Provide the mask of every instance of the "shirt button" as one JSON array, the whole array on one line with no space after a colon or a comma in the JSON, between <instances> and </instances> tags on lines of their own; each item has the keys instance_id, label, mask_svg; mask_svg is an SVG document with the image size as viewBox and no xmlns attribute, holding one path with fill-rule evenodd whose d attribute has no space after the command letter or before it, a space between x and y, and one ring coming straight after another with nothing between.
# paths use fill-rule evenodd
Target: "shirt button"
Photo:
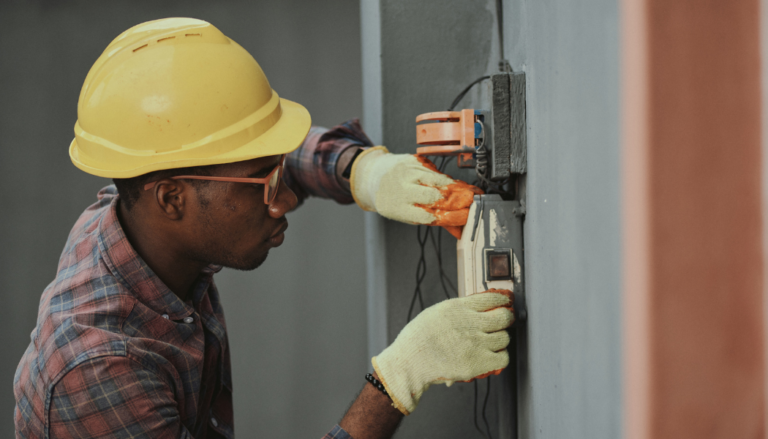
<instances>
[{"instance_id":1,"label":"shirt button","mask_svg":"<svg viewBox=\"0 0 768 439\"><path fill-rule=\"evenodd\" d=\"M215 417L211 417L211 423L214 427L218 427L218 422Z\"/></svg>"},{"instance_id":2,"label":"shirt button","mask_svg":"<svg viewBox=\"0 0 768 439\"><path fill-rule=\"evenodd\" d=\"M162 314L162 317L165 319L169 319L169 315L167 314Z\"/></svg>"},{"instance_id":3,"label":"shirt button","mask_svg":"<svg viewBox=\"0 0 768 439\"><path fill-rule=\"evenodd\" d=\"M188 316L183 319L184 323L190 324L194 322L194 318L192 316Z\"/></svg>"}]
</instances>

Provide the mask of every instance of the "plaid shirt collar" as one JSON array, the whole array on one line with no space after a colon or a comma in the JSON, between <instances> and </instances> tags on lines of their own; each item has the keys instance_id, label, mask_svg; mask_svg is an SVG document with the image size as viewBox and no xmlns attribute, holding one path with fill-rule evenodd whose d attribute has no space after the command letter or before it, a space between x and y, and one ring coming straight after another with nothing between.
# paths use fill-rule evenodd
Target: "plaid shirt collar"
<instances>
[{"instance_id":1,"label":"plaid shirt collar","mask_svg":"<svg viewBox=\"0 0 768 439\"><path fill-rule=\"evenodd\" d=\"M192 303L184 302L168 288L136 252L130 244L117 217L118 196L112 200L109 210L102 218L99 225L98 242L100 252L106 264L117 279L143 303L159 314L167 314L170 320L180 320L193 314L195 310L193 304L198 304L211 282L213 274L221 270L222 266L210 265L203 270L199 279L193 288Z\"/></svg>"}]
</instances>

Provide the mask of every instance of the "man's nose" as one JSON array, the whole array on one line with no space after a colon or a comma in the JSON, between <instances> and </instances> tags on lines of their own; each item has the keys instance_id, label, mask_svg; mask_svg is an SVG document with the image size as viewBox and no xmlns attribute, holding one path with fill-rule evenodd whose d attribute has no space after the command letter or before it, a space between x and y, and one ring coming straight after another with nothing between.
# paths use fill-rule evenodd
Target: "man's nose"
<instances>
[{"instance_id":1,"label":"man's nose","mask_svg":"<svg viewBox=\"0 0 768 439\"><path fill-rule=\"evenodd\" d=\"M269 205L268 210L270 216L274 218L280 218L297 207L298 201L296 194L283 182L281 181L278 191L275 197Z\"/></svg>"}]
</instances>

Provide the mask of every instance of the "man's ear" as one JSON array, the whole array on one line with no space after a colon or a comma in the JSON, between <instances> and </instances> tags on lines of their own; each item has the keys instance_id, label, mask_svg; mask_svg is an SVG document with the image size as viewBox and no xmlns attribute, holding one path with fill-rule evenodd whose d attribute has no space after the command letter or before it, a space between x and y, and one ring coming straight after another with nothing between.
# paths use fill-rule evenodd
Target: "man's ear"
<instances>
[{"instance_id":1,"label":"man's ear","mask_svg":"<svg viewBox=\"0 0 768 439\"><path fill-rule=\"evenodd\" d=\"M182 181L168 178L158 181L152 191L152 204L156 205L165 216L171 220L179 220L183 218L189 197L191 196L191 186Z\"/></svg>"}]
</instances>

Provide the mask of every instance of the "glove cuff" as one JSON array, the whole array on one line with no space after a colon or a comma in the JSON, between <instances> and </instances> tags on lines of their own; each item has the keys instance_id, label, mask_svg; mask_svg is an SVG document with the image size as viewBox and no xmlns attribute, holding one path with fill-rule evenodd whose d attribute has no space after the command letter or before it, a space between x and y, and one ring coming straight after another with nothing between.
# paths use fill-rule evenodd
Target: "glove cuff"
<instances>
[{"instance_id":1,"label":"glove cuff","mask_svg":"<svg viewBox=\"0 0 768 439\"><path fill-rule=\"evenodd\" d=\"M360 208L366 211L376 212L374 194L372 194L366 183L366 159L377 156L383 155L389 153L388 149L384 146L375 146L364 151L356 157L353 163L349 180L351 192L354 200Z\"/></svg>"},{"instance_id":2,"label":"glove cuff","mask_svg":"<svg viewBox=\"0 0 768 439\"><path fill-rule=\"evenodd\" d=\"M392 406L394 407L406 416L407 416L413 411L411 410L409 411L405 406L398 398L384 376L377 361L377 357L373 357L371 361L374 369L378 377L380 382L383 384L393 403ZM413 404L413 408L415 409L415 404Z\"/></svg>"}]
</instances>

